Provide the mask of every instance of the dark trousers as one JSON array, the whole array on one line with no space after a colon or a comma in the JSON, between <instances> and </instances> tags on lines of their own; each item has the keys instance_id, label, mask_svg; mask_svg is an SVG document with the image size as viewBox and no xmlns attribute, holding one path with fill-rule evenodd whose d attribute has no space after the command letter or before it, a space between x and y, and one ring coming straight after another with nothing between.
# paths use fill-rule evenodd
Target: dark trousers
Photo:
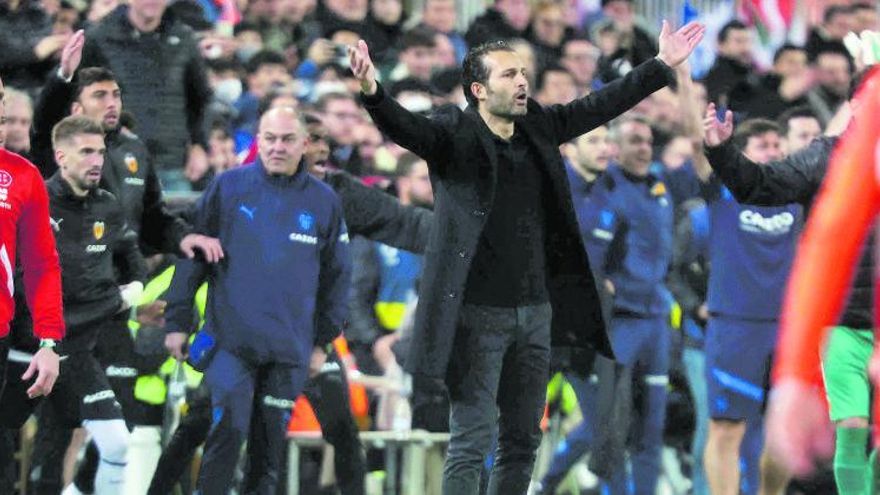
<instances>
[{"instance_id":1,"label":"dark trousers","mask_svg":"<svg viewBox=\"0 0 880 495\"><path fill-rule=\"evenodd\" d=\"M334 446L334 465L339 490L342 495L363 495L365 490L364 481L366 460L359 436L359 432L351 411L348 390L348 384L341 363L338 359L333 359L336 368L321 373L308 381L304 394L312 405L326 441ZM332 360L328 355L328 364Z\"/></svg>"},{"instance_id":2,"label":"dark trousers","mask_svg":"<svg viewBox=\"0 0 880 495\"><path fill-rule=\"evenodd\" d=\"M478 495L483 464L493 445L493 437L497 427L498 443L487 491L488 495L524 495L528 487L537 449L541 439L540 421L542 416L549 373L551 316L552 311L549 303L539 305L508 308L466 305L461 309L447 378L450 400L450 442L443 476L443 494L448 495Z\"/></svg>"},{"instance_id":3,"label":"dark trousers","mask_svg":"<svg viewBox=\"0 0 880 495\"><path fill-rule=\"evenodd\" d=\"M242 494L274 494L277 488L286 439L286 430L294 401L304 387L308 372L307 368L281 363L252 364L223 349L219 349L213 357L205 372L204 378L211 393L213 422L207 438L198 484L198 492L205 495L226 494L231 489L241 447L248 440L248 464Z\"/></svg>"},{"instance_id":4,"label":"dark trousers","mask_svg":"<svg viewBox=\"0 0 880 495\"><path fill-rule=\"evenodd\" d=\"M364 494L365 459L357 428L349 406L348 386L341 362L335 353L330 353L324 371L308 381L303 393L312 405L326 441L334 446L334 463L340 494L345 495L360 495ZM163 495L172 491L174 485L190 462L195 451L205 440L211 423L211 409L209 403L204 404L200 402L190 407L190 412L181 422L160 459L148 493L152 495ZM263 450L258 445L256 450Z\"/></svg>"},{"instance_id":5,"label":"dark trousers","mask_svg":"<svg viewBox=\"0 0 880 495\"><path fill-rule=\"evenodd\" d=\"M212 421L210 398L206 396L196 399L191 403L187 414L181 419L179 424L159 460L148 491L148 495L165 495L173 492L174 487L187 469L191 466L193 456L198 447L203 444L207 436Z\"/></svg>"}]
</instances>

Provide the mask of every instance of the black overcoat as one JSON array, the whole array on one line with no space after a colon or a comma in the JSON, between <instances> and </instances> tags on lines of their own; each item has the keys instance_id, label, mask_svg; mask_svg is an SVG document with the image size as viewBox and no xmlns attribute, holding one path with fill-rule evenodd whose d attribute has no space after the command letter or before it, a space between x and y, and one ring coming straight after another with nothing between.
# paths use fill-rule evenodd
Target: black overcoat
<instances>
[{"instance_id":1,"label":"black overcoat","mask_svg":"<svg viewBox=\"0 0 880 495\"><path fill-rule=\"evenodd\" d=\"M413 338L405 368L417 378L440 379L445 377L456 333L456 325L467 278L479 239L493 205L497 178L496 152L491 132L473 107L463 110L453 106L441 107L429 118L408 112L386 95L380 84L378 92L371 96L362 95L363 103L380 130L394 141L428 161L435 198L434 223L426 250ZM567 104L543 107L531 99L528 103L528 113L516 121L517 130L525 135L537 152L552 189L552 199L546 202L546 221L547 285L553 312L552 339L554 359L576 360L581 356L592 356L597 351L606 356L613 357L605 326L600 298L581 238L573 207L565 168L558 147L619 115L672 80L672 71L661 61L653 59L635 68L626 76L583 98Z\"/></svg>"}]
</instances>

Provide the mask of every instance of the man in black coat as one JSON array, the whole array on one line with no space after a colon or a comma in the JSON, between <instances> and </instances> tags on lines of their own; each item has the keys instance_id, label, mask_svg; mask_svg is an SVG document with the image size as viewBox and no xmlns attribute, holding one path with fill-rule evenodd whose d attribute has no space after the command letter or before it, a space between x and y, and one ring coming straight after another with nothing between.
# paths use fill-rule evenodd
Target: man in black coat
<instances>
[{"instance_id":1,"label":"man in black coat","mask_svg":"<svg viewBox=\"0 0 880 495\"><path fill-rule=\"evenodd\" d=\"M463 86L470 105L466 111L451 106L442 108L430 119L407 112L378 85L365 41L350 49L351 67L361 84L363 103L381 131L428 162L435 194L435 224L428 242L415 330L406 366L417 384L445 379L451 401L451 436L442 489L445 494L477 494L482 463L492 446L493 428L498 425L498 447L487 493L525 494L541 434L540 425L552 348L613 356L603 319L600 300L580 235L558 146L610 120L671 81L670 67L683 62L702 37L704 28L694 22L673 34L664 22L658 56L598 92L568 104L543 107L528 99L528 82L522 61L503 41L474 47L463 62Z\"/></svg>"},{"instance_id":2,"label":"man in black coat","mask_svg":"<svg viewBox=\"0 0 880 495\"><path fill-rule=\"evenodd\" d=\"M121 5L88 31L82 56L82 67L106 67L114 73L122 90L126 94L125 105L137 122L137 130L152 156L165 190L191 190L191 183L202 177L208 168L206 151L208 146L203 124L206 109L212 94L194 32L174 15L165 1L134 0L125 5Z\"/></svg>"}]
</instances>

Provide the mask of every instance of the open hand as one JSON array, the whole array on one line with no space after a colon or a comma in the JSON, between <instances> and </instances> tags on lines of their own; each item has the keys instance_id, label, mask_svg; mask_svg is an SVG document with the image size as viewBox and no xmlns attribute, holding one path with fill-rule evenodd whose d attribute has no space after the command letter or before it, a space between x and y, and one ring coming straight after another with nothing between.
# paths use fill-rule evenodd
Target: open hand
<instances>
[{"instance_id":1,"label":"open hand","mask_svg":"<svg viewBox=\"0 0 880 495\"><path fill-rule=\"evenodd\" d=\"M370 57L368 47L364 40L359 40L356 47L349 47L348 51L349 53L351 69L355 77L360 83L362 92L368 96L375 94L377 90L376 73L375 67Z\"/></svg>"},{"instance_id":2,"label":"open hand","mask_svg":"<svg viewBox=\"0 0 880 495\"><path fill-rule=\"evenodd\" d=\"M705 115L703 122L705 144L709 147L716 147L728 140L731 136L733 132L733 113L729 109L725 113L724 122L717 120L716 107L714 103L709 103Z\"/></svg>"},{"instance_id":3,"label":"open hand","mask_svg":"<svg viewBox=\"0 0 880 495\"><path fill-rule=\"evenodd\" d=\"M84 30L79 30L73 34L64 46L61 53L61 60L60 62L61 74L65 79L70 80L81 63L84 44Z\"/></svg>"},{"instance_id":4,"label":"open hand","mask_svg":"<svg viewBox=\"0 0 880 495\"><path fill-rule=\"evenodd\" d=\"M675 67L687 59L702 39L705 33L706 29L704 25L696 22L691 22L681 28L673 33L669 24L666 20L663 20L661 32L659 38L659 50L657 58L665 63L670 67Z\"/></svg>"}]
</instances>

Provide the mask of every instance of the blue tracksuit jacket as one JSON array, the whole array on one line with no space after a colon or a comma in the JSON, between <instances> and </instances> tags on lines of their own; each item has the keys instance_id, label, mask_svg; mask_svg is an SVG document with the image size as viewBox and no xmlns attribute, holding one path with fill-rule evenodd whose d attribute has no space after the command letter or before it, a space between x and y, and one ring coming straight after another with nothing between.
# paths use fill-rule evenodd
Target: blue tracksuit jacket
<instances>
[{"instance_id":1,"label":"blue tracksuit jacket","mask_svg":"<svg viewBox=\"0 0 880 495\"><path fill-rule=\"evenodd\" d=\"M196 232L219 238L226 254L221 263L209 266L204 263L180 263L168 294L167 332L188 331L192 324L192 298L198 286L207 274L209 285L205 330L214 335L219 346L253 362L285 362L308 365L313 346L329 343L341 332L346 316L351 267L348 236L339 199L329 186L309 176L304 165L292 177L270 176L259 162L225 172L211 183L197 205Z\"/></svg>"}]
</instances>

